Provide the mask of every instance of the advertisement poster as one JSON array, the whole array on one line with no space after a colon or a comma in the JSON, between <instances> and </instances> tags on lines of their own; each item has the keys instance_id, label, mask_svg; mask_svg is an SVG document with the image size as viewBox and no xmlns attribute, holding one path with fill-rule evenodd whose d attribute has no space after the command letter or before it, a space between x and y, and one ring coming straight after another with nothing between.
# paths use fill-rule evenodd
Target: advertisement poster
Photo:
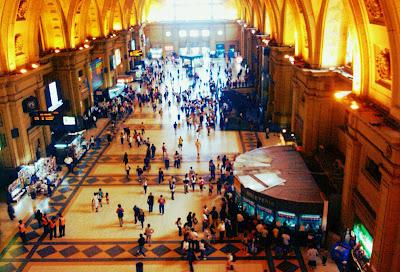
<instances>
[{"instance_id":1,"label":"advertisement poster","mask_svg":"<svg viewBox=\"0 0 400 272\"><path fill-rule=\"evenodd\" d=\"M93 90L96 90L102 86L104 82L103 73L103 60L100 58L95 59L90 65L90 69L92 74L92 82Z\"/></svg>"}]
</instances>

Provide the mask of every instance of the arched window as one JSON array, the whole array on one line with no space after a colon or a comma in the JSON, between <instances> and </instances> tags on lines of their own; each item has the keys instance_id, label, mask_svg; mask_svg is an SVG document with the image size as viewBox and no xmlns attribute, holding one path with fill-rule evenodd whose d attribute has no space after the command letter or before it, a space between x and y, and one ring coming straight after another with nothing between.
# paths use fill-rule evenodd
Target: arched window
<instances>
[{"instance_id":1,"label":"arched window","mask_svg":"<svg viewBox=\"0 0 400 272\"><path fill-rule=\"evenodd\" d=\"M185 0L163 0L163 1L152 3L147 17L147 21L152 22L175 21L198 21L221 20L235 20L238 16L235 1L231 0L193 0L189 1Z\"/></svg>"}]
</instances>

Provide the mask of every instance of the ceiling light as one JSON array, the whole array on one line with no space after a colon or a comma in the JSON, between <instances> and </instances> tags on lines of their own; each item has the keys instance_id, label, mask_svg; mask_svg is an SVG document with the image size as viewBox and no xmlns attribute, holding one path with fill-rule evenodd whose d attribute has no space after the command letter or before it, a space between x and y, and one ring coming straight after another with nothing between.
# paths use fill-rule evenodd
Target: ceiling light
<instances>
[{"instance_id":1,"label":"ceiling light","mask_svg":"<svg viewBox=\"0 0 400 272\"><path fill-rule=\"evenodd\" d=\"M28 72L27 69L22 69L21 68L20 73L24 74Z\"/></svg>"},{"instance_id":2,"label":"ceiling light","mask_svg":"<svg viewBox=\"0 0 400 272\"><path fill-rule=\"evenodd\" d=\"M83 50L83 47L81 46L80 45L79 50Z\"/></svg>"},{"instance_id":3,"label":"ceiling light","mask_svg":"<svg viewBox=\"0 0 400 272\"><path fill-rule=\"evenodd\" d=\"M89 48L90 47L87 43L86 45L85 43L84 48Z\"/></svg>"},{"instance_id":4,"label":"ceiling light","mask_svg":"<svg viewBox=\"0 0 400 272\"><path fill-rule=\"evenodd\" d=\"M34 63L30 66L34 69L37 69L39 66L39 64L35 63Z\"/></svg>"},{"instance_id":5,"label":"ceiling light","mask_svg":"<svg viewBox=\"0 0 400 272\"><path fill-rule=\"evenodd\" d=\"M60 53L60 49L55 49L54 53L55 52L56 53Z\"/></svg>"}]
</instances>

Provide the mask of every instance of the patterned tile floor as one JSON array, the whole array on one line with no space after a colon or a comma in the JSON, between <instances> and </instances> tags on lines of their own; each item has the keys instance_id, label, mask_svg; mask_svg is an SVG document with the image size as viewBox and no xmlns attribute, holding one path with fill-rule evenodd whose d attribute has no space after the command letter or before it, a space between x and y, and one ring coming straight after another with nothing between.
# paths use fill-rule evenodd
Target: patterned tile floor
<instances>
[{"instance_id":1,"label":"patterned tile floor","mask_svg":"<svg viewBox=\"0 0 400 272\"><path fill-rule=\"evenodd\" d=\"M233 132L217 131L208 136L203 132L198 135L202 144L200 160L196 156L193 144L197 135L182 125L175 134L170 126L175 120L177 109L174 105L169 111L166 107L163 118L153 114L149 108L145 108L142 113L136 112L121 125L127 125L132 128L138 128L141 120L145 121L146 136L157 145L158 150L150 172L145 174L149 180L149 192L153 192L156 197L163 193L167 199L165 215L158 215L156 204L153 213L148 212L146 202L147 197L137 179L135 173L136 164L142 164L145 149L134 147L129 150L127 144L121 145L118 138L110 145L106 144L105 133L109 128L105 128L99 135L101 143L98 149L90 150L81 161L74 174L67 174L48 202L45 211L50 217L62 211L66 218L66 237L50 240L42 235L42 230L31 216L27 221L29 243L22 245L17 234L9 241L0 253L0 271L58 271L133 271L135 263L142 260L145 264L145 271L155 271L161 268L165 271L188 271L187 261L183 260L180 253L180 243L174 223L177 217L185 218L189 211L195 211L200 217L202 205L215 206L220 205L220 198L216 196L209 197L207 193L197 189L185 196L182 185L178 183L175 200L171 200L167 185L156 185L158 168L163 167L160 149L163 142L167 144L168 152L173 153L177 147L177 140L180 134L184 137L183 159L182 168L178 170L173 168L165 171L167 178L174 174L180 180L185 172L192 166L202 176L208 176L208 160L219 154L226 154L232 159L238 154L255 148L258 137L263 137L261 133L247 132ZM297 249L285 260L276 259L274 252L269 251L253 256L246 256L243 250L243 246L237 239L213 244L207 248L208 259L195 262L195 271L225 271L226 253L235 252L238 257L234 271L261 271L294 272L307 271L302 255ZM133 224L133 213L132 208L134 204L144 209L146 216L145 224L150 223L155 230L152 244L145 247L146 257L136 255L138 234L142 232L141 226ZM92 211L91 206L92 193L101 188L110 194L110 204L103 204L98 213ZM129 180L124 174L122 155L126 150L129 154L132 174ZM119 227L115 211L118 202L126 209L124 227ZM264 145L273 145L281 143L279 137L271 137L268 141L265 137L261 139Z\"/></svg>"}]
</instances>

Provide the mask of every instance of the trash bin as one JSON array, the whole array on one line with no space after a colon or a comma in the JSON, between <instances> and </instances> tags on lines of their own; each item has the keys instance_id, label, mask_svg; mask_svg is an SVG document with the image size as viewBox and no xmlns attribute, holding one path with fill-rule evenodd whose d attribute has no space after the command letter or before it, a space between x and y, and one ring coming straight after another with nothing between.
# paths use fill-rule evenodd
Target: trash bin
<instances>
[{"instance_id":1,"label":"trash bin","mask_svg":"<svg viewBox=\"0 0 400 272\"><path fill-rule=\"evenodd\" d=\"M144 271L143 268L143 263L142 262L138 262L137 264L136 262L136 272L143 272Z\"/></svg>"}]
</instances>

